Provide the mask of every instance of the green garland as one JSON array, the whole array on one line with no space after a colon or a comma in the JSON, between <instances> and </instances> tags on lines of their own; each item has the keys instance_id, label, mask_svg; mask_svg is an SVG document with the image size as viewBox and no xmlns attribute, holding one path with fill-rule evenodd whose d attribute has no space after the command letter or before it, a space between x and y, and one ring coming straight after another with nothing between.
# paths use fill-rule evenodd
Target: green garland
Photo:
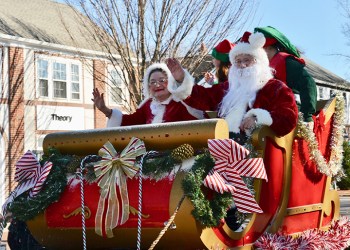
<instances>
[{"instance_id":1,"label":"green garland","mask_svg":"<svg viewBox=\"0 0 350 250\"><path fill-rule=\"evenodd\" d=\"M67 184L67 180L66 176L67 170L66 166L71 160L73 156L65 156L61 155L58 151L54 149L49 149L49 156L44 156L41 162L42 163L48 160L52 162L53 164L52 168L41 191L36 196L31 198L28 196L28 192L26 192L17 197L10 205L8 209L12 214L12 218L24 221L30 220L43 211L52 203L58 201L61 194L64 190Z\"/></svg>"},{"instance_id":2,"label":"green garland","mask_svg":"<svg viewBox=\"0 0 350 250\"><path fill-rule=\"evenodd\" d=\"M27 192L16 198L10 205L8 209L12 214L13 218L23 221L30 220L43 211L52 203L58 201L67 184L67 173L74 173L79 166L81 158L70 155L61 155L57 149L50 148L48 155L44 155L41 163L50 160L53 164L51 171L47 178L43 187L39 194L30 199ZM225 217L227 209L232 203L233 199L230 193L219 194L213 191L213 198L208 200L202 190L203 186L203 180L214 166L214 160L210 154L206 149L205 152L197 156L194 164L183 180L182 187L186 196L192 201L194 208L192 214L196 220L200 222L203 226L214 227L218 225L221 219ZM143 167L143 175L156 179L172 172L177 165L181 164L181 160L175 155L174 150L151 154L149 158L145 159ZM89 164L86 168L85 178L89 178L94 179L90 170L91 166Z\"/></svg>"},{"instance_id":3,"label":"green garland","mask_svg":"<svg viewBox=\"0 0 350 250\"><path fill-rule=\"evenodd\" d=\"M144 162L142 168L142 172L144 176L147 176L151 178L156 180L161 178L169 174L174 170L175 166L181 164L181 161L174 159L171 154L171 151L166 151L161 154L157 153L152 154L144 160Z\"/></svg>"},{"instance_id":4,"label":"green garland","mask_svg":"<svg viewBox=\"0 0 350 250\"><path fill-rule=\"evenodd\" d=\"M190 172L187 174L182 183L182 186L185 194L192 202L194 206L194 211L193 209L192 214L196 220L200 222L203 226L212 227L218 226L221 219L225 217L227 209L233 202L232 195L229 193L220 194L215 192L214 196L211 200L207 200L201 188L203 180L214 166L214 162L209 152L203 154L198 156Z\"/></svg>"}]
</instances>

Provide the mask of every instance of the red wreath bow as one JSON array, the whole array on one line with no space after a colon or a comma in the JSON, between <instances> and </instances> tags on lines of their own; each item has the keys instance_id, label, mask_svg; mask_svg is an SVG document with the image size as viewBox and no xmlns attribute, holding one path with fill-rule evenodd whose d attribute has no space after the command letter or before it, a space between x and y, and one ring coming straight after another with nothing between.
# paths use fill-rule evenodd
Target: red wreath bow
<instances>
[{"instance_id":1,"label":"red wreath bow","mask_svg":"<svg viewBox=\"0 0 350 250\"><path fill-rule=\"evenodd\" d=\"M238 211L245 213L250 213L254 212L259 213L263 212L257 203L242 179L240 176L253 177L267 180L267 177L262 158L243 159L250 153L247 149L230 139L225 139L223 140L217 139L208 140L208 147L211 154L215 160L215 166L206 177L203 182L205 186L217 192L223 193L224 192L230 192L234 199L235 204L237 207Z\"/></svg>"},{"instance_id":2,"label":"red wreath bow","mask_svg":"<svg viewBox=\"0 0 350 250\"><path fill-rule=\"evenodd\" d=\"M318 115L313 117L314 119L314 132L318 139L318 142L321 137L321 135L323 131L325 128L325 115L323 111L324 110L321 110Z\"/></svg>"},{"instance_id":3,"label":"red wreath bow","mask_svg":"<svg viewBox=\"0 0 350 250\"><path fill-rule=\"evenodd\" d=\"M31 151L27 151L19 160L16 164L15 176L14 180L20 183L18 185L16 188L8 198L3 206L3 209L18 196L27 191L30 190L29 195L30 197L34 197L39 193L43 186L45 181L51 170L53 164L50 162L45 162L43 166L41 166L36 157Z\"/></svg>"}]
</instances>

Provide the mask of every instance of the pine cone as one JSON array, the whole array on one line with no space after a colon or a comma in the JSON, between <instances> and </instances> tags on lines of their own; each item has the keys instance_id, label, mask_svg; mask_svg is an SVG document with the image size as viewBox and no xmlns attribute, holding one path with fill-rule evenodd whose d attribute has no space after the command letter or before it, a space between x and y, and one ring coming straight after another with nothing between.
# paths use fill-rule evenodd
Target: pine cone
<instances>
[{"instance_id":1,"label":"pine cone","mask_svg":"<svg viewBox=\"0 0 350 250\"><path fill-rule=\"evenodd\" d=\"M183 144L172 151L171 155L175 160L182 161L187 159L193 156L194 154L194 150L192 146L188 144Z\"/></svg>"},{"instance_id":2,"label":"pine cone","mask_svg":"<svg viewBox=\"0 0 350 250\"><path fill-rule=\"evenodd\" d=\"M70 173L75 173L78 168L80 168L80 164L82 159L79 157L75 155L73 156L72 157L70 161L67 165L67 172Z\"/></svg>"}]
</instances>

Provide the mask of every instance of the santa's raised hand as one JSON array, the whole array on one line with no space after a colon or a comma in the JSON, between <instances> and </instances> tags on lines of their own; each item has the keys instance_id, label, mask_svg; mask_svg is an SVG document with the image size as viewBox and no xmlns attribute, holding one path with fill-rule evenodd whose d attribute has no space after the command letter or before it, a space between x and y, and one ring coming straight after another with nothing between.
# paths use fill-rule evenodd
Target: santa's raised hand
<instances>
[{"instance_id":1,"label":"santa's raised hand","mask_svg":"<svg viewBox=\"0 0 350 250\"><path fill-rule=\"evenodd\" d=\"M167 67L168 67L175 80L179 83L182 83L184 79L185 75L185 73L180 63L177 59L173 58L170 58L166 60Z\"/></svg>"}]
</instances>

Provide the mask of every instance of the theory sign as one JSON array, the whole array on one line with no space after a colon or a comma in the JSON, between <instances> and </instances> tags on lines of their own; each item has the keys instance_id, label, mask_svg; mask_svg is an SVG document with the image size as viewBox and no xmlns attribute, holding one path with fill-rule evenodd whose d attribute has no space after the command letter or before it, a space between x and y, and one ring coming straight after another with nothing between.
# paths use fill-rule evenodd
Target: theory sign
<instances>
[{"instance_id":1,"label":"theory sign","mask_svg":"<svg viewBox=\"0 0 350 250\"><path fill-rule=\"evenodd\" d=\"M36 113L37 113L37 129L40 130L81 130L85 129L84 108L77 107L57 106L50 106L38 105Z\"/></svg>"}]
</instances>

